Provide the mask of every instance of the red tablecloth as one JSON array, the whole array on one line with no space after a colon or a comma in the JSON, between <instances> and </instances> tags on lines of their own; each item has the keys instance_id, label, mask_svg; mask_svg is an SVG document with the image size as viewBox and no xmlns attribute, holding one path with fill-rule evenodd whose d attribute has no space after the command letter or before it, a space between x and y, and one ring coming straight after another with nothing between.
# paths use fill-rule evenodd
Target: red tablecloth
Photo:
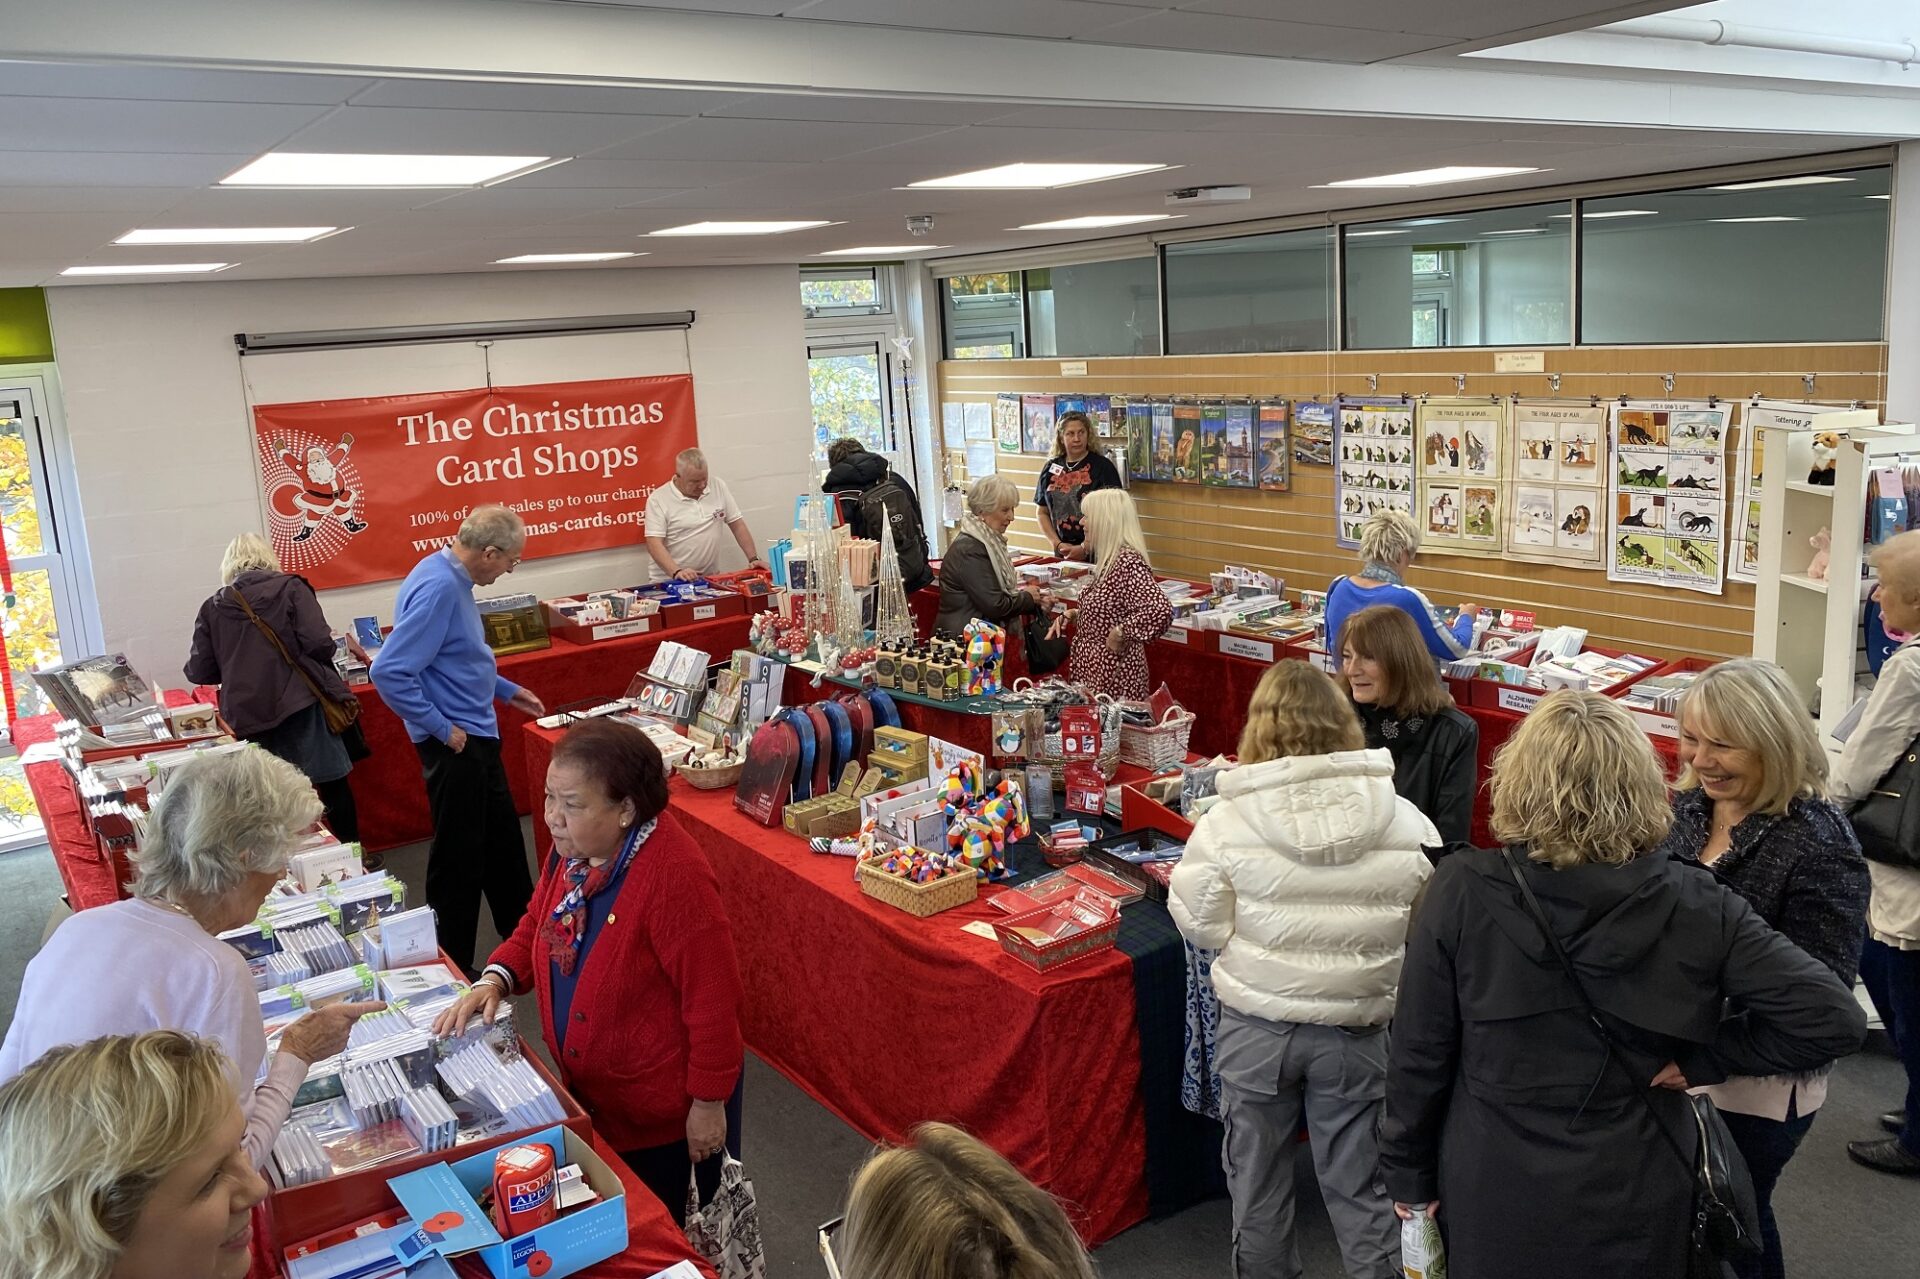
<instances>
[{"instance_id":1,"label":"red tablecloth","mask_svg":"<svg viewBox=\"0 0 1920 1279\"><path fill-rule=\"evenodd\" d=\"M751 1049L866 1137L899 1141L919 1121L946 1120L966 1126L1066 1203L1089 1241L1105 1240L1146 1216L1145 1137L1131 964L1114 951L1043 974L1032 972L989 940L961 932L962 923L1000 916L981 900L920 920L860 894L849 860L811 854L802 841L737 814L731 790L700 792L674 780L672 811L707 852L721 883L745 982L744 1029ZM557 734L528 727L525 747L530 784L538 784Z\"/></svg>"},{"instance_id":2,"label":"red tablecloth","mask_svg":"<svg viewBox=\"0 0 1920 1279\"><path fill-rule=\"evenodd\" d=\"M549 709L591 698L621 696L635 671L644 668L661 642L672 640L709 652L718 660L746 644L750 616L739 616L589 645L576 645L557 640L548 649L503 657L499 663L500 674L537 694ZM373 755L355 767L352 778L364 845L373 852L430 838L432 832L420 764L400 718L370 685L354 689L363 706L361 722ZM522 714L501 705L499 711L503 760L518 812L531 813L531 793L526 790L521 726L530 721Z\"/></svg>"}]
</instances>

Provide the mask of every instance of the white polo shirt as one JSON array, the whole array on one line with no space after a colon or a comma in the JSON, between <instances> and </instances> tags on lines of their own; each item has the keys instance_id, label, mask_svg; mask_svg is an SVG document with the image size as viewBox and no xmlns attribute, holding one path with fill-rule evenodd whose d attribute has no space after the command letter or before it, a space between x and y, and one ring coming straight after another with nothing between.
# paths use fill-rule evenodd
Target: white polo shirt
<instances>
[{"instance_id":1,"label":"white polo shirt","mask_svg":"<svg viewBox=\"0 0 1920 1279\"><path fill-rule=\"evenodd\" d=\"M685 496L671 480L650 492L645 509L645 536L662 538L677 565L705 575L717 572L727 548L736 544L729 525L742 515L724 481L711 477L704 493L698 499ZM655 561L650 565L650 581L665 581L671 575Z\"/></svg>"}]
</instances>

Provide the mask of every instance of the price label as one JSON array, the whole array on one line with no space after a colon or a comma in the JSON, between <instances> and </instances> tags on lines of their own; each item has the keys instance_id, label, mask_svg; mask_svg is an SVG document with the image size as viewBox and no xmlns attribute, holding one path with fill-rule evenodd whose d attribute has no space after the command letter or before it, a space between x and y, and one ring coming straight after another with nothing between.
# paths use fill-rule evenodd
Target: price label
<instances>
[{"instance_id":1,"label":"price label","mask_svg":"<svg viewBox=\"0 0 1920 1279\"><path fill-rule=\"evenodd\" d=\"M1189 628L1174 626L1168 629L1160 638L1165 641L1185 645L1189 643Z\"/></svg>"},{"instance_id":2,"label":"price label","mask_svg":"<svg viewBox=\"0 0 1920 1279\"><path fill-rule=\"evenodd\" d=\"M696 605L693 609L692 615L695 621L715 618L717 612L717 605L708 604L706 605Z\"/></svg>"},{"instance_id":3,"label":"price label","mask_svg":"<svg viewBox=\"0 0 1920 1279\"><path fill-rule=\"evenodd\" d=\"M1219 642L1219 651L1225 654L1271 663L1274 658L1274 646L1271 642L1255 640L1233 635L1223 635Z\"/></svg>"},{"instance_id":4,"label":"price label","mask_svg":"<svg viewBox=\"0 0 1920 1279\"><path fill-rule=\"evenodd\" d=\"M1309 662L1318 669L1330 675L1335 674L1335 662L1329 653L1313 652L1308 655Z\"/></svg>"},{"instance_id":5,"label":"price label","mask_svg":"<svg viewBox=\"0 0 1920 1279\"><path fill-rule=\"evenodd\" d=\"M644 633L652 629L653 618L637 618L624 621L596 626L591 629L591 638L597 641Z\"/></svg>"},{"instance_id":6,"label":"price label","mask_svg":"<svg viewBox=\"0 0 1920 1279\"><path fill-rule=\"evenodd\" d=\"M1502 709L1522 714L1529 713L1538 703L1544 695L1537 693L1503 687L1499 692L1498 705Z\"/></svg>"}]
</instances>

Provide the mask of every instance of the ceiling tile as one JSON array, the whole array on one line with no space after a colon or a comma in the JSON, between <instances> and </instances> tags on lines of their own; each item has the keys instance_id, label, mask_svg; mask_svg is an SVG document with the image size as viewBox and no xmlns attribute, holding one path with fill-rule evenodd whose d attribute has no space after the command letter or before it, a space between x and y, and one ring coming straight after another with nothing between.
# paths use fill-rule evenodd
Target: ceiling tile
<instances>
[{"instance_id":1,"label":"ceiling tile","mask_svg":"<svg viewBox=\"0 0 1920 1279\"><path fill-rule=\"evenodd\" d=\"M168 210L169 221L174 225L238 226L291 225L349 225L405 210L424 201L434 193L416 190L294 190L251 188L223 188L215 186L194 191Z\"/></svg>"},{"instance_id":2,"label":"ceiling tile","mask_svg":"<svg viewBox=\"0 0 1920 1279\"><path fill-rule=\"evenodd\" d=\"M145 215L165 210L194 193L190 188L164 187L97 187L19 186L0 181L0 213L55 214L78 213L113 213ZM0 157L0 171L4 171L5 157Z\"/></svg>"},{"instance_id":3,"label":"ceiling tile","mask_svg":"<svg viewBox=\"0 0 1920 1279\"><path fill-rule=\"evenodd\" d=\"M475 154L580 156L677 124L677 117L548 112L493 111L349 106L335 109L327 117L289 137L279 148L292 151L390 153Z\"/></svg>"},{"instance_id":4,"label":"ceiling tile","mask_svg":"<svg viewBox=\"0 0 1920 1279\"><path fill-rule=\"evenodd\" d=\"M180 153L257 154L273 148L280 140L333 109L323 106L0 97L0 151L79 152L151 151Z\"/></svg>"},{"instance_id":5,"label":"ceiling tile","mask_svg":"<svg viewBox=\"0 0 1920 1279\"><path fill-rule=\"evenodd\" d=\"M597 159L721 160L791 162L798 156L821 162L936 135L942 131L936 127L902 124L701 118L691 119L607 149Z\"/></svg>"},{"instance_id":6,"label":"ceiling tile","mask_svg":"<svg viewBox=\"0 0 1920 1279\"><path fill-rule=\"evenodd\" d=\"M511 82L481 82L423 79L396 79L373 82L352 97L352 106L397 107L676 116L698 115L750 97L739 92Z\"/></svg>"},{"instance_id":7,"label":"ceiling tile","mask_svg":"<svg viewBox=\"0 0 1920 1279\"><path fill-rule=\"evenodd\" d=\"M252 153L224 155L121 152L56 153L52 152L14 152L0 155L6 185L18 187L46 186L107 187L204 186L217 181L255 158Z\"/></svg>"},{"instance_id":8,"label":"ceiling tile","mask_svg":"<svg viewBox=\"0 0 1920 1279\"><path fill-rule=\"evenodd\" d=\"M0 65L0 94L27 96L239 103L338 104L375 82L369 79L315 74L222 71L123 66L78 66L69 64L8 62Z\"/></svg>"},{"instance_id":9,"label":"ceiling tile","mask_svg":"<svg viewBox=\"0 0 1920 1279\"><path fill-rule=\"evenodd\" d=\"M815 0L800 13L805 19L873 24L933 30L1058 39L1084 37L1139 13L1135 9L1080 0Z\"/></svg>"},{"instance_id":10,"label":"ceiling tile","mask_svg":"<svg viewBox=\"0 0 1920 1279\"><path fill-rule=\"evenodd\" d=\"M620 206L632 193L627 190L596 188L530 188L509 184L454 194L419 202L415 207L419 211L457 219L482 213L535 219L597 211L610 211Z\"/></svg>"},{"instance_id":11,"label":"ceiling tile","mask_svg":"<svg viewBox=\"0 0 1920 1279\"><path fill-rule=\"evenodd\" d=\"M900 163L903 171L900 184L1016 162L1062 162L1086 160L1093 150L1132 143L1138 163L1177 164L1180 156L1164 144L1151 145L1136 131L1124 129L1026 129L979 125L941 132L905 143L861 153L855 158L863 163Z\"/></svg>"},{"instance_id":12,"label":"ceiling tile","mask_svg":"<svg viewBox=\"0 0 1920 1279\"><path fill-rule=\"evenodd\" d=\"M1130 19L1084 36L1087 42L1200 51L1229 52L1246 55L1355 63L1381 61L1437 48L1449 43L1446 37L1361 31L1350 28L1192 12L1155 12Z\"/></svg>"},{"instance_id":13,"label":"ceiling tile","mask_svg":"<svg viewBox=\"0 0 1920 1279\"><path fill-rule=\"evenodd\" d=\"M789 166L767 162L707 160L619 160L591 157L546 169L505 184L520 189L544 188L667 189L694 188L750 179L772 169L783 169Z\"/></svg>"},{"instance_id":14,"label":"ceiling tile","mask_svg":"<svg viewBox=\"0 0 1920 1279\"><path fill-rule=\"evenodd\" d=\"M994 102L971 102L959 100L845 96L828 94L770 93L736 99L723 106L698 113L709 117L939 125L957 126L985 121L1007 111L1007 104Z\"/></svg>"}]
</instances>

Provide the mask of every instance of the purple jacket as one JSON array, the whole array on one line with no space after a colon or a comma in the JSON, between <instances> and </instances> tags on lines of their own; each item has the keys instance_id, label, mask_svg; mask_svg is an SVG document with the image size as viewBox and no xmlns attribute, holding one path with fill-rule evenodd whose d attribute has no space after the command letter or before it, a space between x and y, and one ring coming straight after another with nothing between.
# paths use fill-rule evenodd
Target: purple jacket
<instances>
[{"instance_id":1,"label":"purple jacket","mask_svg":"<svg viewBox=\"0 0 1920 1279\"><path fill-rule=\"evenodd\" d=\"M219 685L219 708L237 736L247 738L267 731L315 702L314 695L232 597L232 590L224 587L202 603L184 676L194 684ZM257 570L241 573L234 584L315 681L336 700L352 697L333 664L334 640L311 585L296 575Z\"/></svg>"}]
</instances>

